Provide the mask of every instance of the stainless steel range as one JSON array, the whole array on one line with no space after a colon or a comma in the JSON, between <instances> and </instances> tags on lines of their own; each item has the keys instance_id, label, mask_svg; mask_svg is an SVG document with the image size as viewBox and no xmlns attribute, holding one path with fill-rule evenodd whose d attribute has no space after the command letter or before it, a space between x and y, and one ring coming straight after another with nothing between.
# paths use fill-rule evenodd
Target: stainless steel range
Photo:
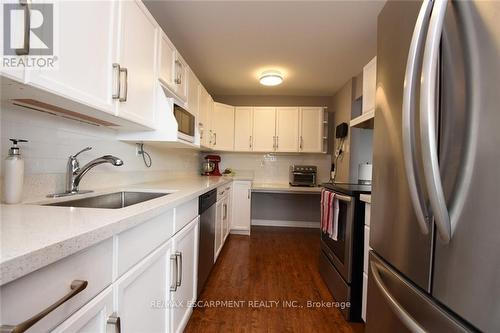
<instances>
[{"instance_id":1,"label":"stainless steel range","mask_svg":"<svg viewBox=\"0 0 500 333\"><path fill-rule=\"evenodd\" d=\"M350 303L349 307L339 308L346 319L352 321L361 321L362 288L364 229L364 205L359 198L360 194L367 194L371 192L371 186L355 184L323 184L324 189L335 193L339 203L337 240L332 239L327 233L321 231L321 247L319 267L320 272L333 297L338 302Z\"/></svg>"}]
</instances>

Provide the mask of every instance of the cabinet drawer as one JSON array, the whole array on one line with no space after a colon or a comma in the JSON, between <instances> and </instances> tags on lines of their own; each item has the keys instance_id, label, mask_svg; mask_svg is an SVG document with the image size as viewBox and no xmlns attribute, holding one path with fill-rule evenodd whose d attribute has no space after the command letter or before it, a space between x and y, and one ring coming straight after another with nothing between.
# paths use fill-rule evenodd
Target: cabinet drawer
<instances>
[{"instance_id":1,"label":"cabinet drawer","mask_svg":"<svg viewBox=\"0 0 500 333\"><path fill-rule=\"evenodd\" d=\"M123 232L118 235L117 267L118 278L124 273L159 246L173 236L174 232L174 211L170 210L146 222Z\"/></svg>"},{"instance_id":2,"label":"cabinet drawer","mask_svg":"<svg viewBox=\"0 0 500 333\"><path fill-rule=\"evenodd\" d=\"M217 189L217 200L220 200L220 198L226 195L230 189L231 188L231 184L228 184L220 186Z\"/></svg>"},{"instance_id":3,"label":"cabinet drawer","mask_svg":"<svg viewBox=\"0 0 500 333\"><path fill-rule=\"evenodd\" d=\"M112 267L113 243L111 237L109 239L61 260L23 277L0 287L1 301L1 325L16 325L21 323L49 307L65 296L71 291L70 286L74 280L83 280L88 281L87 287L70 299L62 304L29 329L28 332L45 332L51 330L112 283Z\"/></svg>"},{"instance_id":4,"label":"cabinet drawer","mask_svg":"<svg viewBox=\"0 0 500 333\"><path fill-rule=\"evenodd\" d=\"M198 198L196 198L179 206L175 208L175 224L174 222L175 228L174 233L177 233L179 231L191 221L198 216Z\"/></svg>"}]
</instances>

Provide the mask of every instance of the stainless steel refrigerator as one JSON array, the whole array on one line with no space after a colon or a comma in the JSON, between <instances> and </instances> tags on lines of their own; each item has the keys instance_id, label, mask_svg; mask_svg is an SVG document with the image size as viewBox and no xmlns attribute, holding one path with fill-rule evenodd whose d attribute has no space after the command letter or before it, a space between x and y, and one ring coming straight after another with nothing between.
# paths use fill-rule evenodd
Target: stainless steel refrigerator
<instances>
[{"instance_id":1,"label":"stainless steel refrigerator","mask_svg":"<svg viewBox=\"0 0 500 333\"><path fill-rule=\"evenodd\" d=\"M469 331L500 332L500 1L460 1L388 1L378 17L377 80L374 145L372 201L370 233L370 260L366 332L456 332Z\"/></svg>"}]
</instances>

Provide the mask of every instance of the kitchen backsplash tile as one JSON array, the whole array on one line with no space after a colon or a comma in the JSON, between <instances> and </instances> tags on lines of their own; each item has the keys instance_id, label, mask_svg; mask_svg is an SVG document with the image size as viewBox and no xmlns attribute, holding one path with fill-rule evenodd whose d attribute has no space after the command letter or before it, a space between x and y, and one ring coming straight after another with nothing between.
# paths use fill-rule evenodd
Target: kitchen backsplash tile
<instances>
[{"instance_id":1,"label":"kitchen backsplash tile","mask_svg":"<svg viewBox=\"0 0 500 333\"><path fill-rule=\"evenodd\" d=\"M9 138L20 138L30 140L27 144L22 144L22 154L25 161L25 182L24 199L37 198L46 194L63 191L65 184L65 175L68 156L77 152L88 145L94 148L80 156L80 161L82 165L94 158L107 154L111 154L121 158L124 162L124 166L116 167L107 164L99 165L85 176L81 185L82 189L88 188L97 189L115 186L124 186L132 184L174 178L193 176L199 174L199 151L183 149L161 149L145 145L145 149L150 153L153 159L153 164L151 168L146 168L141 157L136 155L136 144L117 141L115 130L66 119L10 105L2 105L0 117L1 126L0 131L2 166L10 145ZM3 169L1 173L3 179Z\"/></svg>"},{"instance_id":2,"label":"kitchen backsplash tile","mask_svg":"<svg viewBox=\"0 0 500 333\"><path fill-rule=\"evenodd\" d=\"M227 168L243 171L250 171L254 173L254 182L269 183L288 183L289 179L289 166L293 164L306 165L316 165L318 169L318 182L327 182L330 176L331 156L327 154L305 154L301 155L297 154L249 153L222 153L221 171Z\"/></svg>"}]
</instances>

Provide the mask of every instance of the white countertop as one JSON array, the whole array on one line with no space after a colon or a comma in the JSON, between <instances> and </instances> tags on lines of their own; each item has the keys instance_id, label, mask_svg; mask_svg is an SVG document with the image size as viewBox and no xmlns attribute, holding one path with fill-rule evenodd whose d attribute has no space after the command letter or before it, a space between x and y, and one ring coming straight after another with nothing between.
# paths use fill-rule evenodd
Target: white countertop
<instances>
[{"instance_id":1,"label":"white countertop","mask_svg":"<svg viewBox=\"0 0 500 333\"><path fill-rule=\"evenodd\" d=\"M252 192L273 193L320 193L322 188L317 186L318 187L302 187L292 186L287 183L252 183Z\"/></svg>"},{"instance_id":2,"label":"white countertop","mask_svg":"<svg viewBox=\"0 0 500 333\"><path fill-rule=\"evenodd\" d=\"M173 192L168 195L120 209L102 209L46 206L42 206L32 203L13 205L0 205L0 222L1 240L0 251L0 285L4 284L88 247L139 224L172 208L197 197L201 194L234 180L230 177L208 177L200 176L191 178L141 184L98 191L88 194L55 199L44 199L42 203L71 200L79 198L126 190L160 192Z\"/></svg>"},{"instance_id":3,"label":"white countertop","mask_svg":"<svg viewBox=\"0 0 500 333\"><path fill-rule=\"evenodd\" d=\"M361 194L360 196L360 200L366 203L371 203L371 194Z\"/></svg>"}]
</instances>

